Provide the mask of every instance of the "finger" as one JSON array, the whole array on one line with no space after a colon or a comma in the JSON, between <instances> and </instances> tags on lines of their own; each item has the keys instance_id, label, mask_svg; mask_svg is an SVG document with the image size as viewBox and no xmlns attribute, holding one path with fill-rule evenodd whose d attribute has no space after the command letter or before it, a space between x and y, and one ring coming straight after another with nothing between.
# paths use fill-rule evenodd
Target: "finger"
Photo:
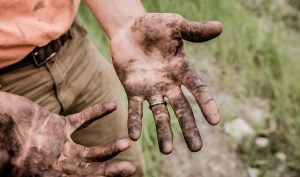
<instances>
[{"instance_id":1,"label":"finger","mask_svg":"<svg viewBox=\"0 0 300 177\"><path fill-rule=\"evenodd\" d=\"M199 131L196 125L195 119L190 105L185 97L182 92L178 90L179 91L176 91L171 94L167 95L170 103L178 119L183 135L188 146L190 150L194 152L199 151L202 147L202 142Z\"/></svg>"},{"instance_id":2,"label":"finger","mask_svg":"<svg viewBox=\"0 0 300 177\"><path fill-rule=\"evenodd\" d=\"M10 162L10 158L8 153L7 150L3 147L2 146L1 142L0 145L0 176L4 175L3 176L8 175L6 174L7 172L7 167L8 167Z\"/></svg>"},{"instance_id":3,"label":"finger","mask_svg":"<svg viewBox=\"0 0 300 177\"><path fill-rule=\"evenodd\" d=\"M63 175L58 176L60 177L82 177L82 175L70 175L63 174ZM83 177L106 177L104 176L100 175L102 176L96 175L86 175ZM49 177L54 177L52 176L51 176Z\"/></svg>"},{"instance_id":4,"label":"finger","mask_svg":"<svg viewBox=\"0 0 300 177\"><path fill-rule=\"evenodd\" d=\"M59 177L83 177L80 175L68 175L64 174ZM100 175L102 176L96 175L87 175L84 177L106 177L104 176ZM52 175L51 177L53 177Z\"/></svg>"},{"instance_id":5,"label":"finger","mask_svg":"<svg viewBox=\"0 0 300 177\"><path fill-rule=\"evenodd\" d=\"M43 169L45 170L41 170L33 172L34 175L40 177L79 177L79 176L63 174L62 173L51 169L52 170L47 170Z\"/></svg>"},{"instance_id":6,"label":"finger","mask_svg":"<svg viewBox=\"0 0 300 177\"><path fill-rule=\"evenodd\" d=\"M129 106L128 119L128 129L129 137L133 140L135 141L138 140L141 134L142 124L143 103L143 98L139 97L130 97L129 100Z\"/></svg>"},{"instance_id":7,"label":"finger","mask_svg":"<svg viewBox=\"0 0 300 177\"><path fill-rule=\"evenodd\" d=\"M71 146L67 147L67 152L71 153L73 152L72 156L78 157L84 161L89 162L98 162L105 161L112 158L117 155L121 152L124 151L130 147L130 140L126 138L122 138L115 141L107 145L103 146L97 146L89 148L76 144L71 144Z\"/></svg>"},{"instance_id":8,"label":"finger","mask_svg":"<svg viewBox=\"0 0 300 177\"><path fill-rule=\"evenodd\" d=\"M211 125L215 125L219 123L220 119L220 116L218 107L214 99L210 93L209 92L208 87L200 78L196 71L189 65L186 69L186 72L182 82L194 96L197 102L200 107L203 114L206 119Z\"/></svg>"},{"instance_id":9,"label":"finger","mask_svg":"<svg viewBox=\"0 0 300 177\"><path fill-rule=\"evenodd\" d=\"M59 163L60 168L62 169L64 173L71 175L78 175L87 176L91 175L98 176L114 177L118 176L123 177L127 177L133 175L136 169L134 165L131 163L126 161L106 162L101 162L87 163L72 159L61 159Z\"/></svg>"},{"instance_id":10,"label":"finger","mask_svg":"<svg viewBox=\"0 0 300 177\"><path fill-rule=\"evenodd\" d=\"M79 113L67 116L66 117L66 121L70 126L71 132L85 127L89 125L96 120L103 117L108 114L112 112L116 109L116 105L114 103L110 102L105 102L103 103L99 103L82 111Z\"/></svg>"},{"instance_id":11,"label":"finger","mask_svg":"<svg viewBox=\"0 0 300 177\"><path fill-rule=\"evenodd\" d=\"M3 133L6 131L10 131L8 130L11 129L13 126L13 122L14 122L11 117L12 116L10 116L5 113L0 112L0 132ZM1 106L0 108L1 110Z\"/></svg>"},{"instance_id":12,"label":"finger","mask_svg":"<svg viewBox=\"0 0 300 177\"><path fill-rule=\"evenodd\" d=\"M183 39L188 41L195 42L204 42L212 39L218 36L222 33L223 28L221 23L217 21L203 22L199 22L184 20L181 24L181 35Z\"/></svg>"},{"instance_id":13,"label":"finger","mask_svg":"<svg viewBox=\"0 0 300 177\"><path fill-rule=\"evenodd\" d=\"M168 154L172 152L173 148L173 135L170 123L169 114L169 113L165 104L159 104L152 107L151 108L154 118L156 126L158 140L160 151L165 154ZM152 106L151 102L152 103L156 102L152 100L153 101L149 101ZM160 99L163 100L163 98Z\"/></svg>"},{"instance_id":14,"label":"finger","mask_svg":"<svg viewBox=\"0 0 300 177\"><path fill-rule=\"evenodd\" d=\"M121 161L117 162L110 162L106 164L105 172L105 176L110 177L115 177L119 176L123 177L127 177L131 176L135 173L136 169L136 168L132 163L124 161Z\"/></svg>"},{"instance_id":15,"label":"finger","mask_svg":"<svg viewBox=\"0 0 300 177\"><path fill-rule=\"evenodd\" d=\"M59 177L82 177L82 175L75 175L61 174L63 175L59 175ZM86 175L83 177L104 177L106 176L98 175ZM53 176L48 176L51 177L55 177Z\"/></svg>"}]
</instances>

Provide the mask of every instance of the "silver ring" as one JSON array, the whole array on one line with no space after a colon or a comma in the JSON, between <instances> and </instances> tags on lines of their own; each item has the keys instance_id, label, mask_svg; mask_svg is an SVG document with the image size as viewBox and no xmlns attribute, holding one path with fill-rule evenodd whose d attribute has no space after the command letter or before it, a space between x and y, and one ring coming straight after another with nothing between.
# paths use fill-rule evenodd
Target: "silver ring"
<instances>
[{"instance_id":1,"label":"silver ring","mask_svg":"<svg viewBox=\"0 0 300 177\"><path fill-rule=\"evenodd\" d=\"M155 106L162 104L167 105L167 104L164 100L160 100L160 101L153 102L153 103L149 105L149 107L150 109Z\"/></svg>"}]
</instances>

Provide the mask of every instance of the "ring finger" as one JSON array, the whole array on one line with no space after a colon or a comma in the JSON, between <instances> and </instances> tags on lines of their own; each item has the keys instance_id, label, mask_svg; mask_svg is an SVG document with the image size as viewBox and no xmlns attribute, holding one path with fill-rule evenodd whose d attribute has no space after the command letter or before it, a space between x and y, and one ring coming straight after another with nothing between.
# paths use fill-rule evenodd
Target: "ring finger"
<instances>
[{"instance_id":1,"label":"ring finger","mask_svg":"<svg viewBox=\"0 0 300 177\"><path fill-rule=\"evenodd\" d=\"M149 99L150 108L152 111L154 118L156 126L157 131L157 135L160 151L165 154L168 154L172 152L173 146L173 134L171 129L169 111L168 113L167 107L162 96L157 96Z\"/></svg>"}]
</instances>

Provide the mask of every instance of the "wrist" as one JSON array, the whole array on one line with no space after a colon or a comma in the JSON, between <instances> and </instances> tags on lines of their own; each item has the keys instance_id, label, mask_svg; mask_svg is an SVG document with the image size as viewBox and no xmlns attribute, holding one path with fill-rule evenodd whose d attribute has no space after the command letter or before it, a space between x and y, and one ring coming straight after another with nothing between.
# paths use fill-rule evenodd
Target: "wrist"
<instances>
[{"instance_id":1,"label":"wrist","mask_svg":"<svg viewBox=\"0 0 300 177\"><path fill-rule=\"evenodd\" d=\"M139 12L141 13L136 13L129 16L118 24L119 25L116 25L114 29L110 29L112 30L108 33L111 40L116 34L117 34L124 29L127 29L131 27L136 20L137 19L145 15L147 13L145 12Z\"/></svg>"},{"instance_id":2,"label":"wrist","mask_svg":"<svg viewBox=\"0 0 300 177\"><path fill-rule=\"evenodd\" d=\"M110 39L122 29L132 22L137 18L145 14L146 12L143 6L140 1L141 0L121 0L123 1L117 0L104 1L94 0L85 0L85 1L91 10L103 27L104 30L108 35Z\"/></svg>"}]
</instances>

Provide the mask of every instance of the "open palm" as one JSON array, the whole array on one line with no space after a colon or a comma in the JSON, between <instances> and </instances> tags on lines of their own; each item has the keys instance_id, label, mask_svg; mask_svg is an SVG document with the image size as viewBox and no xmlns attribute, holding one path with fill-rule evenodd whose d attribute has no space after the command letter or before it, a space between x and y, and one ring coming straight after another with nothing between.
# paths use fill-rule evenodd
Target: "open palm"
<instances>
[{"instance_id":1,"label":"open palm","mask_svg":"<svg viewBox=\"0 0 300 177\"><path fill-rule=\"evenodd\" d=\"M176 14L147 14L137 19L131 24L122 30L112 38L111 45L114 66L128 96L129 107L128 124L129 136L134 140L139 139L141 133L142 121L142 106L144 99L150 103L156 125L158 141L161 152L167 154L171 152L173 148L172 141L173 137L171 128L169 115L166 104L155 104L167 97L177 117L187 144L191 151L197 151L201 149L202 145L201 137L197 128L192 110L181 89L181 85L187 87L194 96L208 122L214 125L220 121L219 111L213 98L209 93L207 86L201 79L189 61L185 57L183 46L183 40L187 40L193 42L203 42L216 37L222 32L222 25L218 22L212 22L202 23L189 21Z\"/></svg>"},{"instance_id":2,"label":"open palm","mask_svg":"<svg viewBox=\"0 0 300 177\"><path fill-rule=\"evenodd\" d=\"M88 148L74 143L70 136L75 130L82 128L86 126L116 109L115 104L108 102L95 105L79 113L63 117L46 111L36 104L22 97L6 93L0 92L0 150L3 155L3 150L7 151L6 157L10 156L5 160L10 162L4 162L0 158L0 176L6 176L5 174L1 174L1 169L10 169L7 176L23 177L50 177L71 176L75 177L84 176L100 176L104 177L117 176L129 176L134 173L135 168L130 162L122 161L115 162L113 161L106 161L128 148L130 144L129 139L120 139L105 146ZM4 163L8 167L2 167Z\"/></svg>"}]
</instances>

